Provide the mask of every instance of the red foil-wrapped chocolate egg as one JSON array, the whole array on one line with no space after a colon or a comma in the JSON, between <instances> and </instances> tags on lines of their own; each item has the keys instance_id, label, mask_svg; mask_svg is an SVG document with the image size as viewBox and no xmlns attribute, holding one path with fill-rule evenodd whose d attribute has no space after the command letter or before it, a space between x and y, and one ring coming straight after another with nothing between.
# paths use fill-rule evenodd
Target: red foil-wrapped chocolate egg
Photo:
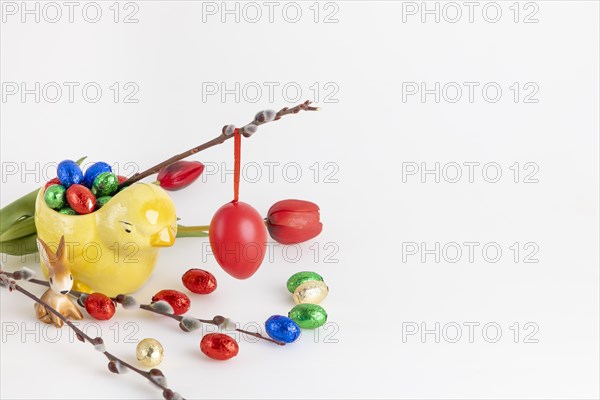
<instances>
[{"instance_id":1,"label":"red foil-wrapped chocolate egg","mask_svg":"<svg viewBox=\"0 0 600 400\"><path fill-rule=\"evenodd\" d=\"M152 297L152 302L165 301L170 304L174 311L174 315L180 315L184 314L189 310L191 303L189 297L185 294L176 290L161 290Z\"/></svg>"},{"instance_id":2,"label":"red foil-wrapped chocolate egg","mask_svg":"<svg viewBox=\"0 0 600 400\"><path fill-rule=\"evenodd\" d=\"M213 274L207 271L199 269L189 269L182 277L182 281L184 286L189 290L194 293L199 294L209 294L213 292L217 287L217 283L216 279Z\"/></svg>"},{"instance_id":3,"label":"red foil-wrapped chocolate egg","mask_svg":"<svg viewBox=\"0 0 600 400\"><path fill-rule=\"evenodd\" d=\"M98 320L109 320L115 313L115 306L113 301L107 296L101 293L93 293L88 295L85 301L85 307L87 312L94 318Z\"/></svg>"},{"instance_id":4,"label":"red foil-wrapped chocolate egg","mask_svg":"<svg viewBox=\"0 0 600 400\"><path fill-rule=\"evenodd\" d=\"M67 201L72 209L76 211L79 214L88 214L94 211L96 203L96 198L88 188L82 185L78 184L73 184L67 189L66 196Z\"/></svg>"},{"instance_id":5,"label":"red foil-wrapped chocolate egg","mask_svg":"<svg viewBox=\"0 0 600 400\"><path fill-rule=\"evenodd\" d=\"M47 188L53 185L56 184L60 185L61 184L60 180L56 177L48 181L45 185L45 186L44 190L49 189Z\"/></svg>"},{"instance_id":6,"label":"red foil-wrapped chocolate egg","mask_svg":"<svg viewBox=\"0 0 600 400\"><path fill-rule=\"evenodd\" d=\"M219 333L212 333L204 336L201 341L200 347L202 352L210 358L217 360L227 360L237 355L239 350L238 344L234 339L227 335Z\"/></svg>"}]
</instances>

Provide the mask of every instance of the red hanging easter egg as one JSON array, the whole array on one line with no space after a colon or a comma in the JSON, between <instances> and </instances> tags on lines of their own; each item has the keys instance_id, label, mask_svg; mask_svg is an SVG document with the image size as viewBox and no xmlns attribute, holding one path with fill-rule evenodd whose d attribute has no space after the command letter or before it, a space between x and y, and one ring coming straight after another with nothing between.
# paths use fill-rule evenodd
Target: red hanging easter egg
<instances>
[{"instance_id":1,"label":"red hanging easter egg","mask_svg":"<svg viewBox=\"0 0 600 400\"><path fill-rule=\"evenodd\" d=\"M243 202L232 202L224 205L214 215L209 228L209 238L212 251L219 265L229 274L238 279L246 279L253 275L260 266L266 253L267 232L263 218L252 206Z\"/></svg>"}]
</instances>

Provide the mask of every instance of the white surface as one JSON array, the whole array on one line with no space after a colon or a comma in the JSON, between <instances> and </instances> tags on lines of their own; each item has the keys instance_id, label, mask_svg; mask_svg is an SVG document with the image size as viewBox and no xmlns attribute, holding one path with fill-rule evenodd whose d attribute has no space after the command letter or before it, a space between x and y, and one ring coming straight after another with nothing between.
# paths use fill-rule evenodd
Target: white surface
<instances>
[{"instance_id":1,"label":"white surface","mask_svg":"<svg viewBox=\"0 0 600 400\"><path fill-rule=\"evenodd\" d=\"M462 6L463 19L455 23L402 14L402 2L338 2L337 23L314 23L310 3L301 3L302 19L296 24L285 22L279 5L270 24L262 2L263 19L256 23L203 15L200 2L138 2L137 24L113 23L110 2L101 2L103 17L97 24L87 23L76 9L73 22L21 21L19 16L6 15L1 28L1 81L5 83L96 82L104 89L99 103L87 103L76 90L73 104L64 98L55 104L11 95L1 105L2 206L54 176L52 167L40 178L46 164L87 155L90 159L146 167L215 136L225 123L245 124L259 109L289 106L279 89L270 100L267 89L256 103L229 95L223 103L217 95L202 99L203 82L233 83L298 82L307 99L315 96L309 87L318 81L322 97L338 85L337 103L321 101L322 113L296 115L262 128L243 147L244 163L280 162L270 183L264 163L259 182L243 182L240 196L264 214L273 202L290 197L312 200L320 204L325 230L316 240L322 249L316 263L307 242L297 263L285 262L281 246L252 279L241 282L228 277L200 248L205 239L185 239L162 252L154 277L136 296L143 301L161 288L180 288L180 275L191 267L208 269L216 274L220 289L209 297L193 297L192 316L209 317L218 314L261 325L270 314L285 314L293 305L284 285L289 275L302 269L323 273L332 292L323 304L330 314L330 331L306 332L299 343L281 348L264 343L240 342L240 356L229 362L212 362L199 352L200 333L183 334L173 322L141 312L120 312L112 321L98 323L109 349L133 362L135 345L124 340L135 323L134 341L154 336L167 348L162 368L172 388L188 398L276 398L375 397L448 398L598 398L598 2L551 1L520 5L520 20L538 7L537 23L513 22L512 2L500 2L502 20L491 24L482 18L483 1L469 24L466 6ZM36 323L31 302L19 294L1 292L2 331L0 388L1 398L155 398L161 394L136 375L114 376L106 370L106 360L87 345L71 343L66 328L52 345L56 332ZM172 195L184 224L208 224L215 209L232 198L231 174L225 183L216 175ZM456 103L411 97L402 102L402 82L433 83L497 82L504 91L500 102L486 102L478 90L472 103L465 97ZM503 174L499 183L487 183L477 168L474 182L440 183L410 175L403 184L402 163L498 163ZM462 260L450 264L451 252L438 262L402 254L402 242L435 244L479 242L473 263L464 252ZM114 103L109 87L115 82L138 84L137 104ZM232 142L193 158L232 167ZM538 183L513 183L512 164L536 163ZM538 103L513 102L512 83L536 83ZM438 321L443 335L437 344L434 335L401 337L403 332L423 322L431 330ZM510 246L515 242L539 245L535 264L522 261L534 247L521 251L516 264ZM482 245L496 242L503 252L501 260L491 264L480 255ZM487 343L480 329L487 323L497 323L503 334L497 343ZM336 163L338 183L325 183L324 163ZM284 178L281 165L297 161L304 175L294 184L293 165ZM338 245L337 263L327 263L325 243ZM462 327L464 336L452 344L454 322ZM466 322L480 323L470 344ZM318 161L322 173L315 184L311 166ZM536 343L523 343L537 325ZM11 257L5 267L14 270L22 263ZM336 9L320 4L320 18ZM514 343L514 322L520 323L518 343ZM38 172L21 177L24 167ZM15 162L19 173L10 175ZM23 265L36 266L30 258Z\"/></svg>"}]
</instances>

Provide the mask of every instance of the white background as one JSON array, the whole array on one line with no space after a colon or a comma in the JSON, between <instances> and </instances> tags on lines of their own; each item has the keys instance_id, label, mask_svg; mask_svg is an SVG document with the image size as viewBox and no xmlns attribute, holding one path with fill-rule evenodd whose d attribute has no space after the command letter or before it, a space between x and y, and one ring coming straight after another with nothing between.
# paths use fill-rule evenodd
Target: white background
<instances>
[{"instance_id":1,"label":"white background","mask_svg":"<svg viewBox=\"0 0 600 400\"><path fill-rule=\"evenodd\" d=\"M306 331L299 342L284 348L241 340L239 357L227 362L210 361L199 350L200 332L184 334L174 322L140 311L122 310L109 322L84 321L91 336L97 326L111 351L134 363L136 340L157 337L167 349L162 368L172 388L188 398L362 398L366 397L455 398L598 398L598 367L598 2L539 1L520 5L517 23L513 2L498 2L502 17L494 24L496 6L480 1L469 23L468 7L458 2L463 18L451 24L456 11L439 3L440 17L410 13L413 4L398 2L322 2L317 23L311 1L298 3L303 16L294 24L279 3L270 23L267 6L259 2L263 19L252 24L255 11L238 4L240 22L232 15L211 14L192 1L137 2L136 23L122 23L124 15L136 10L121 3L118 24L110 2L99 2L103 15L98 23L85 22L81 2L70 24L67 7L58 2L64 16L56 23L4 12L1 30L1 146L3 206L53 177L52 163L87 155L90 160L145 168L216 136L225 123L246 124L260 109L293 105L281 88L290 81L302 87L302 99L314 99L318 86L322 112L292 116L264 127L243 145L243 162L262 164L260 180L250 168L240 196L264 214L273 202L290 197L319 203L325 229L318 238L301 246L301 258L287 263L279 245L254 277L244 282L228 277L202 248L207 239L183 239L162 252L154 276L135 297L146 302L160 288L182 289L179 277L189 268L203 268L215 273L220 286L212 296L194 296L190 315L207 318L220 313L241 322L261 325L272 314L285 314L294 305L284 285L290 275L303 269L322 273L332 292L323 304L329 314L328 330ZM66 327L55 344L56 331L36 323L32 303L23 296L1 292L2 339L0 385L2 398L155 398L161 394L137 375L114 376L108 372L105 359L86 344L72 343ZM172 196L184 224L207 224L215 210L232 197L232 176L215 174ZM26 85L79 82L71 104L65 85L61 100L52 104L42 92L39 104L33 96L7 95L6 82ZM411 241L432 250L436 244L461 243L463 257L452 264L453 253L441 254L439 262L403 251ZM410 81L431 89L455 81L464 91L454 104L455 93L405 97ZM231 89L256 82L264 89L258 100L254 92L208 97L203 89L210 81ZM232 142L192 158L232 169ZM139 89L136 103L115 102L109 86L133 82ZM437 184L433 174L402 177L407 165L448 166ZM96 104L82 98L81 86L94 81L104 89ZM38 269L33 257L4 259L8 271L24 265ZM484 259L481 248L488 242L503 250L499 262ZM482 86L490 82L503 90L497 103L483 97ZM406 335L410 326L434 330L439 322L439 335ZM493 184L494 171L481 175L486 162L500 167L503 176ZM464 162L480 162L470 183ZM479 242L471 263L464 242ZM455 171L450 163L462 165L462 179L451 184ZM478 83L471 103L464 81ZM278 162L271 183L264 162ZM272 99L264 82L277 82ZM456 324L462 328L462 336L453 344ZM124 341L131 328L135 324L133 343ZM471 341L466 323L477 323ZM518 161L521 173L516 181L512 166ZM511 246L517 241L521 249L516 260ZM537 263L523 262L534 249ZM534 183L523 181L535 168ZM303 176L293 184L298 164ZM41 295L43 289L29 284L31 290ZM515 96L515 81L521 90L518 101ZM322 21L331 12L334 24Z\"/></svg>"}]
</instances>

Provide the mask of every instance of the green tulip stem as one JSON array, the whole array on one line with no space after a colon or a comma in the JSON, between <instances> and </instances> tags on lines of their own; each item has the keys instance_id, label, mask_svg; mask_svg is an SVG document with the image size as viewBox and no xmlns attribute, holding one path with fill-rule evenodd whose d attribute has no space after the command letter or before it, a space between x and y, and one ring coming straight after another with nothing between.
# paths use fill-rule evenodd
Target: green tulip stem
<instances>
[{"instance_id":1,"label":"green tulip stem","mask_svg":"<svg viewBox=\"0 0 600 400\"><path fill-rule=\"evenodd\" d=\"M178 225L177 238L194 237L208 237L209 226L188 226Z\"/></svg>"}]
</instances>

